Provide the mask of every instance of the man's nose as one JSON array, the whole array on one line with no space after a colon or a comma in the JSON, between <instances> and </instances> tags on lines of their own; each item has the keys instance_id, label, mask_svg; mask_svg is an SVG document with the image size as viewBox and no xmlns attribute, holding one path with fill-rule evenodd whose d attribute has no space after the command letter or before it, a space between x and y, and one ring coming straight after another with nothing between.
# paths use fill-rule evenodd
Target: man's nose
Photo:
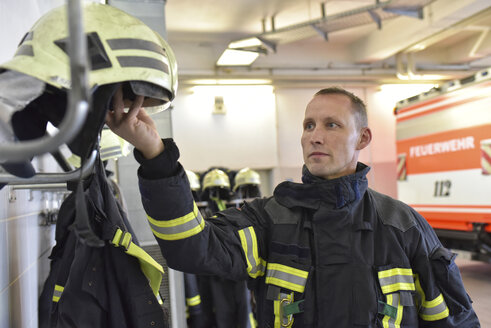
<instances>
[{"instance_id":1,"label":"man's nose","mask_svg":"<svg viewBox=\"0 0 491 328\"><path fill-rule=\"evenodd\" d=\"M311 133L311 143L314 144L323 144L324 140L323 138L323 134L321 130L317 127L315 127L313 131Z\"/></svg>"}]
</instances>

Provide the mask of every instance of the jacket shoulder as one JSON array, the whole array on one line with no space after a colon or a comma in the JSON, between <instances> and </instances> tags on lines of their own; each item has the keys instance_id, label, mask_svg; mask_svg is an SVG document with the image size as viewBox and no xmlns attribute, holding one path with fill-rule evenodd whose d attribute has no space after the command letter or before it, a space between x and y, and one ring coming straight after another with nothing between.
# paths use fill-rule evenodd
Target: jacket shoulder
<instances>
[{"instance_id":1,"label":"jacket shoulder","mask_svg":"<svg viewBox=\"0 0 491 328\"><path fill-rule=\"evenodd\" d=\"M264 208L266 212L269 216L274 224L295 224L301 220L302 216L302 212L300 208L289 208L285 206L280 204L274 197L270 197L267 201Z\"/></svg>"},{"instance_id":2,"label":"jacket shoulder","mask_svg":"<svg viewBox=\"0 0 491 328\"><path fill-rule=\"evenodd\" d=\"M398 229L404 232L417 225L416 219L413 212L412 208L404 203L391 197L375 191L369 188L368 193L374 204L379 218L384 225L388 225Z\"/></svg>"}]
</instances>

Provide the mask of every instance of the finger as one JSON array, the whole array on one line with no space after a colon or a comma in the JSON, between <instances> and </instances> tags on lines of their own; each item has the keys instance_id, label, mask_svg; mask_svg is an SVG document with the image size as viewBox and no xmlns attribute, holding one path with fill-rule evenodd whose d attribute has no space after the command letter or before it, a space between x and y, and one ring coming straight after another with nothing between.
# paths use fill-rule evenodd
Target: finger
<instances>
[{"instance_id":1,"label":"finger","mask_svg":"<svg viewBox=\"0 0 491 328\"><path fill-rule=\"evenodd\" d=\"M131 105L127 114L128 115L127 119L132 119L136 117L137 117L139 110L144 111L142 107L144 98L144 96L138 95L135 99Z\"/></svg>"},{"instance_id":2,"label":"finger","mask_svg":"<svg viewBox=\"0 0 491 328\"><path fill-rule=\"evenodd\" d=\"M124 104L123 97L122 84L116 91L112 99L112 109L115 115L117 120L121 119L124 113Z\"/></svg>"},{"instance_id":3,"label":"finger","mask_svg":"<svg viewBox=\"0 0 491 328\"><path fill-rule=\"evenodd\" d=\"M114 121L114 116L112 112L108 111L106 114L105 121L107 125L111 128L112 128Z\"/></svg>"},{"instance_id":4,"label":"finger","mask_svg":"<svg viewBox=\"0 0 491 328\"><path fill-rule=\"evenodd\" d=\"M140 110L138 113L137 118L141 121L152 127L155 127L155 124L153 120L148 114L145 110Z\"/></svg>"}]
</instances>

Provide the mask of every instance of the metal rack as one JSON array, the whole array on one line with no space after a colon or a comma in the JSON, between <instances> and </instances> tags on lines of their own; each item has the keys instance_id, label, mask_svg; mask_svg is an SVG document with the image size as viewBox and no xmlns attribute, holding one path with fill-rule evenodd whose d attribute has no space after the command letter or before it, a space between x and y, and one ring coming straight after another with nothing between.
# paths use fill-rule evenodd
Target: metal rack
<instances>
[{"instance_id":1,"label":"metal rack","mask_svg":"<svg viewBox=\"0 0 491 328\"><path fill-rule=\"evenodd\" d=\"M81 0L68 0L67 5L67 11L69 31L68 53L70 58L71 87L68 93L68 107L64 118L59 127L58 133L53 136L48 136L30 141L0 143L0 162L18 162L29 160L34 156L56 151L62 145L72 140L81 129L89 111L89 106L87 84L87 65L88 61L86 41L83 24ZM49 184L64 183L82 177L88 176L92 170L98 151L94 151L87 162L80 168L70 172L58 173L38 173L27 179L8 174L0 174L0 183L6 183L10 185L16 185L15 189L32 189L36 185L44 185L43 189L60 188L51 186Z\"/></svg>"}]
</instances>

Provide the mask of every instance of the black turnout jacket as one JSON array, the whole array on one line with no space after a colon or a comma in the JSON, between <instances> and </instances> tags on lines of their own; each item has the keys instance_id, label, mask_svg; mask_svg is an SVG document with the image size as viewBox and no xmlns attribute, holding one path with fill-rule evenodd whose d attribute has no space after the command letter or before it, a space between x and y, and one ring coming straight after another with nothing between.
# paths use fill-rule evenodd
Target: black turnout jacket
<instances>
[{"instance_id":1,"label":"black turnout jacket","mask_svg":"<svg viewBox=\"0 0 491 328\"><path fill-rule=\"evenodd\" d=\"M237 280L248 280L249 287L254 290L257 304L257 320L260 327L480 327L479 322L463 285L459 270L454 262L455 254L443 247L432 229L422 216L405 204L368 188L366 176L369 168L360 162L354 174L327 181L314 176L304 167L303 183L283 182L277 186L272 197L255 200L239 209L228 209L204 220L194 203L185 172L178 162L179 152L172 140L166 138L164 152L152 160L145 160L136 150L135 157L142 165L139 170L139 183L143 203L150 226L170 267L186 272L215 275Z\"/></svg>"}]
</instances>

